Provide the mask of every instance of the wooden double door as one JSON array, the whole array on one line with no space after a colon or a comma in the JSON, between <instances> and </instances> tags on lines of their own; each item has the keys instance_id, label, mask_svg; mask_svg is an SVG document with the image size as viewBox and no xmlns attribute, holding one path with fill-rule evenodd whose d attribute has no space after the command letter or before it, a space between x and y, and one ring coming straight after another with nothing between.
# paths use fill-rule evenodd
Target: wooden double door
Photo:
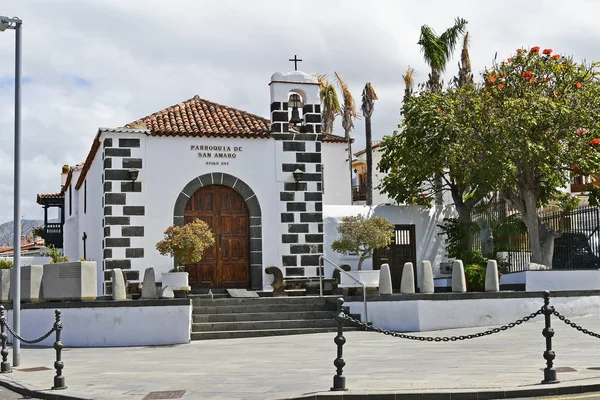
<instances>
[{"instance_id":1,"label":"wooden double door","mask_svg":"<svg viewBox=\"0 0 600 400\"><path fill-rule=\"evenodd\" d=\"M186 266L189 276L190 286L198 288L249 288L249 215L245 200L234 190L228 187L220 185L208 185L196 191L187 203L184 215L184 223L189 223L197 218L205 222L210 226L215 238L215 245L205 251L200 263Z\"/></svg>"},{"instance_id":2,"label":"wooden double door","mask_svg":"<svg viewBox=\"0 0 600 400\"><path fill-rule=\"evenodd\" d=\"M373 255L374 269L380 269L381 265L385 263L389 264L392 281L392 286L395 291L399 291L400 289L403 269L406 262L412 262L414 271L415 288L417 287L416 252L415 225L395 225L393 238L391 244L385 248L375 250Z\"/></svg>"}]
</instances>

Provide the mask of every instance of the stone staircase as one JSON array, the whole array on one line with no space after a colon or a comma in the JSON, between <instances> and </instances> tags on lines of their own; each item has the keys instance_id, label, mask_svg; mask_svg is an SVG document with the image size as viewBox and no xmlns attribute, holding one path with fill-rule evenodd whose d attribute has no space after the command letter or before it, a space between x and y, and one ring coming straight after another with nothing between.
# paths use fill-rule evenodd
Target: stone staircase
<instances>
[{"instance_id":1,"label":"stone staircase","mask_svg":"<svg viewBox=\"0 0 600 400\"><path fill-rule=\"evenodd\" d=\"M193 297L192 325L191 340L240 338L313 333L332 332L337 331L337 325L334 319L336 308L336 297L270 297L248 298L216 298L212 299ZM344 330L352 330L348 326Z\"/></svg>"}]
</instances>

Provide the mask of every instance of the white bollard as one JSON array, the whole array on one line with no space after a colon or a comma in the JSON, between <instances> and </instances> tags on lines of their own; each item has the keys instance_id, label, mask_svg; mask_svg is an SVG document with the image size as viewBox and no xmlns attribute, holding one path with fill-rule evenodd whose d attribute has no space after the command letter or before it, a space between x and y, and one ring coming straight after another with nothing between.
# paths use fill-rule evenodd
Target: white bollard
<instances>
[{"instance_id":1,"label":"white bollard","mask_svg":"<svg viewBox=\"0 0 600 400\"><path fill-rule=\"evenodd\" d=\"M412 262L408 262L404 264L401 281L401 294L415 294L414 277L414 273L413 266Z\"/></svg>"},{"instance_id":2,"label":"white bollard","mask_svg":"<svg viewBox=\"0 0 600 400\"><path fill-rule=\"evenodd\" d=\"M424 293L429 294L434 293L434 284L432 268L430 261L426 260L427 261L422 261L421 279L419 285L420 293Z\"/></svg>"},{"instance_id":3,"label":"white bollard","mask_svg":"<svg viewBox=\"0 0 600 400\"><path fill-rule=\"evenodd\" d=\"M499 292L499 282L498 269L496 260L488 260L485 277L485 292Z\"/></svg>"},{"instance_id":4,"label":"white bollard","mask_svg":"<svg viewBox=\"0 0 600 400\"><path fill-rule=\"evenodd\" d=\"M149 267L145 269L144 277L142 287L141 299L158 299L158 294L155 281L155 272L153 267Z\"/></svg>"},{"instance_id":5,"label":"white bollard","mask_svg":"<svg viewBox=\"0 0 600 400\"><path fill-rule=\"evenodd\" d=\"M389 295L393 293L392 283L390 269L389 264L382 264L380 269L379 282L379 295Z\"/></svg>"},{"instance_id":6,"label":"white bollard","mask_svg":"<svg viewBox=\"0 0 600 400\"><path fill-rule=\"evenodd\" d=\"M112 300L126 300L126 290L124 278L122 270L117 268L111 270L112 284Z\"/></svg>"},{"instance_id":7,"label":"white bollard","mask_svg":"<svg viewBox=\"0 0 600 400\"><path fill-rule=\"evenodd\" d=\"M454 260L452 270L452 292L457 293L466 293L466 281L464 272L464 268L463 264L461 260Z\"/></svg>"}]
</instances>

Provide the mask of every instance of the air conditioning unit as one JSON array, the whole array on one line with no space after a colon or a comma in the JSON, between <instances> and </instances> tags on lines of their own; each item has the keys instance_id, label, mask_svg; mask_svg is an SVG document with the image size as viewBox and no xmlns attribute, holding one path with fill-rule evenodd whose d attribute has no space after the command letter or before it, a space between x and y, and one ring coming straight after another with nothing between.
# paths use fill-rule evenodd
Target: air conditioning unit
<instances>
[{"instance_id":1,"label":"air conditioning unit","mask_svg":"<svg viewBox=\"0 0 600 400\"><path fill-rule=\"evenodd\" d=\"M440 274L452 274L452 268L453 262L451 261L447 261L449 262L441 262L440 265Z\"/></svg>"}]
</instances>

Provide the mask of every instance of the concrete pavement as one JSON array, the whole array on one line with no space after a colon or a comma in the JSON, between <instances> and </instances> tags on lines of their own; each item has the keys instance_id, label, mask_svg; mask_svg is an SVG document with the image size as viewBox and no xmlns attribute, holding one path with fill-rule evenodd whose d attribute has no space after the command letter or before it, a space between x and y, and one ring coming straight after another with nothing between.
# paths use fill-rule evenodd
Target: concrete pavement
<instances>
[{"instance_id":1,"label":"concrete pavement","mask_svg":"<svg viewBox=\"0 0 600 400\"><path fill-rule=\"evenodd\" d=\"M350 392L328 393L335 370L333 362L336 355L334 333L276 337L198 341L185 345L157 347L109 348L69 348L63 352L67 390L49 392L54 374L53 370L26 372L18 370L44 366L52 368L55 353L53 349L22 348L22 365L12 374L0 375L0 383L18 385L42 395L59 395L87 399L120 399L141 400L151 392L184 391L183 399L238 399L257 400L299 398L355 398L385 399L416 398L496 398L550 395L600 390L600 340L584 335L554 318L556 363L560 385L539 385L543 377L545 341L542 335L543 316L538 316L532 321L503 332L475 339L455 342L420 342L394 338L371 332L348 332L343 354L347 364L344 370ZM418 334L425 336L461 335L482 331L487 328L468 328ZM600 333L600 315L572 319L584 327Z\"/></svg>"}]
</instances>

